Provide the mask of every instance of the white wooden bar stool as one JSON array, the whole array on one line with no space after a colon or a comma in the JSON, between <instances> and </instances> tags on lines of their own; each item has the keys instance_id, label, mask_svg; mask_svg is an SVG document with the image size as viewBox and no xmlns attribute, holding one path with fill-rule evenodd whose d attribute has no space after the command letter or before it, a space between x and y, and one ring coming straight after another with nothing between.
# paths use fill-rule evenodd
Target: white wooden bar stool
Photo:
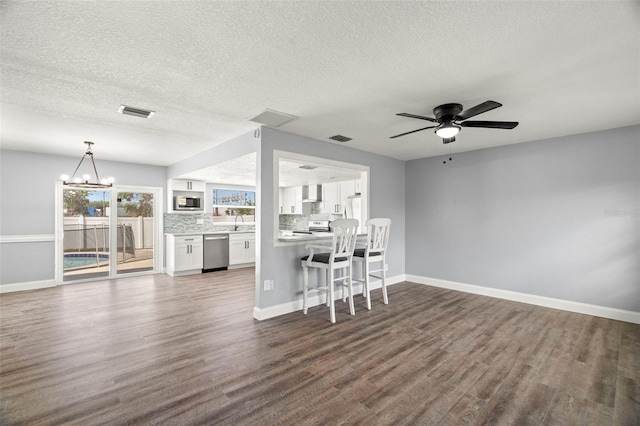
<instances>
[{"instance_id":1,"label":"white wooden bar stool","mask_svg":"<svg viewBox=\"0 0 640 426\"><path fill-rule=\"evenodd\" d=\"M370 277L381 279L384 304L388 304L388 299L386 285L385 259L388 242L391 220L387 218L376 218L366 221L367 233L366 248L356 248L354 252L353 261L362 263L362 275L363 279L354 281L363 283L363 294L367 300L367 308L371 310L370 285ZM380 262L379 269L371 269L371 264ZM380 276L374 275L374 273L381 273Z\"/></svg>"},{"instance_id":2,"label":"white wooden bar stool","mask_svg":"<svg viewBox=\"0 0 640 426\"><path fill-rule=\"evenodd\" d=\"M353 302L352 275L352 260L355 247L359 222L355 219L339 219L331 222L330 226L333 232L332 246L325 246L309 244L304 246L311 251L309 255L302 257L301 262L303 270L303 313L307 315L308 305L308 291L323 292L327 294L327 305L330 309L330 321L335 324L335 282L339 281L348 288L350 314L355 316L355 310ZM326 276L326 286L309 287L308 267L323 269L327 271ZM343 275L336 278L333 272L338 269L344 269ZM317 250L324 251L317 254Z\"/></svg>"}]
</instances>

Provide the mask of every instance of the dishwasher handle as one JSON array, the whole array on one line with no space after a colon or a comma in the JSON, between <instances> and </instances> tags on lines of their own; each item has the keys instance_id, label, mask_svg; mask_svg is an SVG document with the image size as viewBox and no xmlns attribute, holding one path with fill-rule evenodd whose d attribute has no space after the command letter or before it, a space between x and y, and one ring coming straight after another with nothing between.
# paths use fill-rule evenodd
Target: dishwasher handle
<instances>
[{"instance_id":1,"label":"dishwasher handle","mask_svg":"<svg viewBox=\"0 0 640 426\"><path fill-rule=\"evenodd\" d=\"M205 242L206 241L213 240L227 240L228 238L228 236L208 236L204 237Z\"/></svg>"}]
</instances>

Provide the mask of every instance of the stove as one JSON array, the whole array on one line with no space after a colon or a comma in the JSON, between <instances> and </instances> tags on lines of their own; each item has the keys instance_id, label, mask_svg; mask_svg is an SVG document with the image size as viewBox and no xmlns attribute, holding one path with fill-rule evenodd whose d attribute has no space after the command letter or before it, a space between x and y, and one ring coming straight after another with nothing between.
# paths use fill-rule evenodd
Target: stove
<instances>
[{"instance_id":1,"label":"stove","mask_svg":"<svg viewBox=\"0 0 640 426\"><path fill-rule=\"evenodd\" d=\"M312 232L331 232L330 225L329 226L330 222L329 220L310 220L309 223L309 231Z\"/></svg>"},{"instance_id":2,"label":"stove","mask_svg":"<svg viewBox=\"0 0 640 426\"><path fill-rule=\"evenodd\" d=\"M329 226L330 220L310 220L308 224L308 231L293 231L293 233L304 234L316 234L329 233L331 232L330 225Z\"/></svg>"}]
</instances>

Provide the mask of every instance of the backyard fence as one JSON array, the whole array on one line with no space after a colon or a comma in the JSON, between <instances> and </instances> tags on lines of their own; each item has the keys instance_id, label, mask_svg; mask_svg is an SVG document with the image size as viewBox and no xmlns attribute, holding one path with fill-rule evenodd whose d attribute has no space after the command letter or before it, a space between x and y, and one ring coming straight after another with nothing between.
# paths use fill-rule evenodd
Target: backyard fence
<instances>
[{"instance_id":1,"label":"backyard fence","mask_svg":"<svg viewBox=\"0 0 640 426\"><path fill-rule=\"evenodd\" d=\"M94 217L74 216L74 217L64 217L65 243L65 251L67 251L67 231L73 231L77 234L69 233L69 238L75 242L70 243L69 249L77 248L83 248L84 241L90 242L93 237L95 241L94 245L104 247L108 247L108 243L109 217ZM125 247L128 247L131 243L133 248L138 249L153 248L154 226L154 217L118 217L118 242L119 248L121 247L120 242L124 231L124 236ZM130 230L120 231L120 227L123 227ZM131 242L126 239L131 237ZM130 237L125 236L130 233Z\"/></svg>"}]
</instances>

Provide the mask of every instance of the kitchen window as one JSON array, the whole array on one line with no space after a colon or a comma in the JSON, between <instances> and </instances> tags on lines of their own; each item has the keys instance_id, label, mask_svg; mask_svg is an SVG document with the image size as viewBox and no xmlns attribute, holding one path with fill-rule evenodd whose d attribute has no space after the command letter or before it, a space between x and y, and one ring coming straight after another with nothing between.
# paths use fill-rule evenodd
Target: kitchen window
<instances>
[{"instance_id":1,"label":"kitchen window","mask_svg":"<svg viewBox=\"0 0 640 426\"><path fill-rule=\"evenodd\" d=\"M239 216L245 223L251 223L255 222L255 191L217 188L212 191L213 222L235 222Z\"/></svg>"}]
</instances>

